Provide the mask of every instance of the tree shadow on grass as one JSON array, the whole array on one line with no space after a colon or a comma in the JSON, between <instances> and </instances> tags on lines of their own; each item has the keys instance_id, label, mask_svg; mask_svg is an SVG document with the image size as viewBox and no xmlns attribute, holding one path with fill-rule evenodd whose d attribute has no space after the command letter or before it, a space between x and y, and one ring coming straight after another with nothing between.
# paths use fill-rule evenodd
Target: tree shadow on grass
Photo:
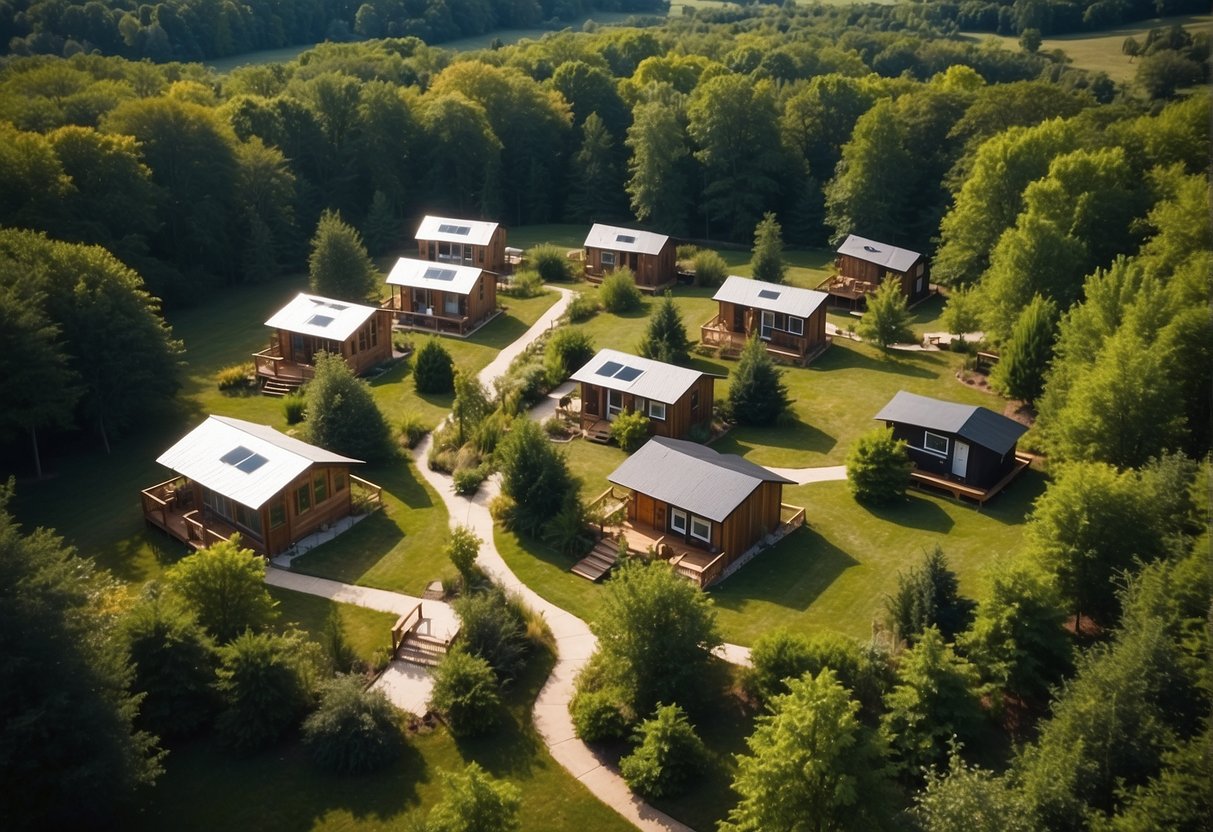
<instances>
[{"instance_id":1,"label":"tree shadow on grass","mask_svg":"<svg viewBox=\"0 0 1213 832\"><path fill-rule=\"evenodd\" d=\"M813 426L799 420L790 426L758 427L734 427L730 432L712 444L713 449L721 453L729 453L743 455L756 448L770 447L815 453L825 455L831 452L837 444L837 438Z\"/></svg>"},{"instance_id":2,"label":"tree shadow on grass","mask_svg":"<svg viewBox=\"0 0 1213 832\"><path fill-rule=\"evenodd\" d=\"M804 526L786 537L770 550L763 552L718 588L710 591L716 605L724 609L740 611L748 601L761 600L803 612L846 570L860 564L851 555L834 545L808 526Z\"/></svg>"},{"instance_id":3,"label":"tree shadow on grass","mask_svg":"<svg viewBox=\"0 0 1213 832\"><path fill-rule=\"evenodd\" d=\"M925 496L916 494L908 494L903 498L886 505L876 506L856 501L856 505L869 513L873 517L901 527L912 528L939 534L947 534L954 525L954 520L937 502Z\"/></svg>"},{"instance_id":4,"label":"tree shadow on grass","mask_svg":"<svg viewBox=\"0 0 1213 832\"><path fill-rule=\"evenodd\" d=\"M930 379L938 378L943 369L939 368L932 370L922 365L926 363L940 363L936 357L928 353L901 352L892 351L880 358L875 358L856 348L836 343L833 347L824 353L809 366L809 371L834 371L847 369L887 373L915 378ZM931 356L925 360L919 356Z\"/></svg>"}]
</instances>

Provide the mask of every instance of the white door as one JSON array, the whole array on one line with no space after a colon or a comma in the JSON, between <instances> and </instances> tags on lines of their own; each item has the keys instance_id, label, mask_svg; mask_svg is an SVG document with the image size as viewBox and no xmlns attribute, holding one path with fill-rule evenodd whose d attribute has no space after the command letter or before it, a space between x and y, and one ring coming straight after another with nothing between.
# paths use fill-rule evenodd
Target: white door
<instances>
[{"instance_id":1,"label":"white door","mask_svg":"<svg viewBox=\"0 0 1213 832\"><path fill-rule=\"evenodd\" d=\"M612 390L608 390L607 415L608 421L612 421L622 410L623 406L622 401L623 397L621 391Z\"/></svg>"},{"instance_id":2,"label":"white door","mask_svg":"<svg viewBox=\"0 0 1213 832\"><path fill-rule=\"evenodd\" d=\"M769 311L764 310L761 314L761 319L760 338L764 340L770 340L772 332L774 328L774 313Z\"/></svg>"},{"instance_id":3,"label":"white door","mask_svg":"<svg viewBox=\"0 0 1213 832\"><path fill-rule=\"evenodd\" d=\"M965 477L967 473L967 462L969 451L969 444L959 441L955 441L952 464L952 474L959 477Z\"/></svg>"}]
</instances>

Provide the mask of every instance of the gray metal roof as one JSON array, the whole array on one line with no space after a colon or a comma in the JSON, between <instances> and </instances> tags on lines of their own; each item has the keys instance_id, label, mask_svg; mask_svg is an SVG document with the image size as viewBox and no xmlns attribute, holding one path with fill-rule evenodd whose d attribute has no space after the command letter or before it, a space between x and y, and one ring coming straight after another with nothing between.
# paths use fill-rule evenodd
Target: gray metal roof
<instances>
[{"instance_id":1,"label":"gray metal roof","mask_svg":"<svg viewBox=\"0 0 1213 832\"><path fill-rule=\"evenodd\" d=\"M427 215L422 219L414 238L419 240L463 243L482 246L488 245L499 223L432 216Z\"/></svg>"},{"instance_id":2,"label":"gray metal roof","mask_svg":"<svg viewBox=\"0 0 1213 832\"><path fill-rule=\"evenodd\" d=\"M676 403L704 373L699 371L625 353L611 349L603 349L570 377L572 381L584 382L668 404Z\"/></svg>"},{"instance_id":3,"label":"gray metal roof","mask_svg":"<svg viewBox=\"0 0 1213 832\"><path fill-rule=\"evenodd\" d=\"M714 295L713 299L768 311L777 312L801 318L808 318L828 300L828 293L771 283L738 276L729 276Z\"/></svg>"},{"instance_id":4,"label":"gray metal roof","mask_svg":"<svg viewBox=\"0 0 1213 832\"><path fill-rule=\"evenodd\" d=\"M669 241L670 237L656 233L594 223L584 243L585 248L596 248L610 251L631 252L652 255L658 254Z\"/></svg>"},{"instance_id":5,"label":"gray metal roof","mask_svg":"<svg viewBox=\"0 0 1213 832\"><path fill-rule=\"evenodd\" d=\"M387 284L429 289L464 295L469 294L475 286L483 271L480 267L476 267L402 257L397 260L386 280Z\"/></svg>"},{"instance_id":6,"label":"gray metal roof","mask_svg":"<svg viewBox=\"0 0 1213 832\"><path fill-rule=\"evenodd\" d=\"M920 253L875 241L852 234L848 236L836 252L840 255L849 255L873 263L894 272L906 272L921 257Z\"/></svg>"},{"instance_id":7,"label":"gray metal roof","mask_svg":"<svg viewBox=\"0 0 1213 832\"><path fill-rule=\"evenodd\" d=\"M607 478L611 483L642 493L716 522L724 521L762 482L794 483L766 469L735 455L725 455L693 442L655 436L619 466Z\"/></svg>"},{"instance_id":8,"label":"gray metal roof","mask_svg":"<svg viewBox=\"0 0 1213 832\"><path fill-rule=\"evenodd\" d=\"M1013 448L1018 440L1028 430L1022 424L983 407L948 402L903 391L899 391L874 418L878 420L907 424L954 435L1003 455Z\"/></svg>"},{"instance_id":9,"label":"gray metal roof","mask_svg":"<svg viewBox=\"0 0 1213 832\"><path fill-rule=\"evenodd\" d=\"M376 312L377 308L301 293L265 322L268 327L344 342Z\"/></svg>"},{"instance_id":10,"label":"gray metal roof","mask_svg":"<svg viewBox=\"0 0 1213 832\"><path fill-rule=\"evenodd\" d=\"M285 435L270 427L233 418L212 415L160 456L157 462L219 494L250 508L257 509L292 482L312 465L318 463L358 463L362 461L336 454Z\"/></svg>"}]
</instances>

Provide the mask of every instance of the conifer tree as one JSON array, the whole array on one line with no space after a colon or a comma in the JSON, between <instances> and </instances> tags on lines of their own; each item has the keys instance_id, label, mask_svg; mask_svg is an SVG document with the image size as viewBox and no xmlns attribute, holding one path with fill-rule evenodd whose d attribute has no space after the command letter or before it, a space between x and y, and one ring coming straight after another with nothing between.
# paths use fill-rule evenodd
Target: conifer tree
<instances>
[{"instance_id":1,"label":"conifer tree","mask_svg":"<svg viewBox=\"0 0 1213 832\"><path fill-rule=\"evenodd\" d=\"M752 336L743 350L729 390L729 398L734 418L738 423L748 425L770 425L790 407L787 389L781 379L781 374L766 351L765 344L756 336Z\"/></svg>"},{"instance_id":2,"label":"conifer tree","mask_svg":"<svg viewBox=\"0 0 1213 832\"><path fill-rule=\"evenodd\" d=\"M1024 308L1012 329L1011 335L990 378L991 384L1006 396L1033 403L1043 392L1045 375L1052 358L1057 318L1057 305L1037 294L1028 306Z\"/></svg>"},{"instance_id":3,"label":"conifer tree","mask_svg":"<svg viewBox=\"0 0 1213 832\"><path fill-rule=\"evenodd\" d=\"M857 329L858 333L863 339L876 343L885 352L891 344L914 341L914 335L910 325L911 318L906 298L897 279L889 275L874 293L866 296L866 311Z\"/></svg>"},{"instance_id":4,"label":"conifer tree","mask_svg":"<svg viewBox=\"0 0 1213 832\"><path fill-rule=\"evenodd\" d=\"M648 358L674 364L686 364L689 360L689 341L684 324L668 290L661 303L650 320L648 330L638 346L639 353Z\"/></svg>"},{"instance_id":5,"label":"conifer tree","mask_svg":"<svg viewBox=\"0 0 1213 832\"><path fill-rule=\"evenodd\" d=\"M389 250L398 240L400 232L400 222L387 197L382 191L376 190L363 222L363 236L369 253L376 255L382 254Z\"/></svg>"},{"instance_id":6,"label":"conifer tree","mask_svg":"<svg viewBox=\"0 0 1213 832\"><path fill-rule=\"evenodd\" d=\"M357 231L342 220L339 212L325 211L321 216L311 243L311 253L309 259L309 286L313 292L328 297L356 302L365 301L373 295L377 287L378 273L366 250L361 237Z\"/></svg>"},{"instance_id":7,"label":"conifer tree","mask_svg":"<svg viewBox=\"0 0 1213 832\"><path fill-rule=\"evenodd\" d=\"M314 378L305 388L306 414L305 430L309 441L334 452L366 461L382 460L392 454L390 430L366 383L354 376L341 356L327 353L317 353Z\"/></svg>"},{"instance_id":8,"label":"conifer tree","mask_svg":"<svg viewBox=\"0 0 1213 832\"><path fill-rule=\"evenodd\" d=\"M767 212L755 228L751 265L753 278L772 283L783 283L786 271L786 266L782 258L783 246L781 226L772 212Z\"/></svg>"}]
</instances>

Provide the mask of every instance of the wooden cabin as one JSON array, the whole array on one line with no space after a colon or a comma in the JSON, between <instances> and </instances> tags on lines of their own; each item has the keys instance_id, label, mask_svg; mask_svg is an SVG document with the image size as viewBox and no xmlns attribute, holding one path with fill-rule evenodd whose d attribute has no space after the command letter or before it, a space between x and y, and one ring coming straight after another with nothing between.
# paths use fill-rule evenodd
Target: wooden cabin
<instances>
[{"instance_id":1,"label":"wooden cabin","mask_svg":"<svg viewBox=\"0 0 1213 832\"><path fill-rule=\"evenodd\" d=\"M160 456L157 461L175 473L174 477L141 492L145 521L193 548L204 548L239 533L243 545L267 557L282 553L304 538L350 515L354 508L353 491L358 488L372 504L380 499L380 488L351 474L351 467L362 462L324 450L265 426L237 419L212 415Z\"/></svg>"},{"instance_id":2,"label":"wooden cabin","mask_svg":"<svg viewBox=\"0 0 1213 832\"><path fill-rule=\"evenodd\" d=\"M490 272L477 266L441 264L409 258L399 258L386 279L392 295L382 305L394 314L398 324L407 327L461 335L467 335L492 318L497 312L497 279Z\"/></svg>"},{"instance_id":3,"label":"wooden cabin","mask_svg":"<svg viewBox=\"0 0 1213 832\"><path fill-rule=\"evenodd\" d=\"M604 348L570 377L580 384L581 410L581 427L591 438L609 436L610 424L623 411L641 412L648 417L650 434L681 439L687 437L693 426L711 421L714 398L714 382L716 377L711 374Z\"/></svg>"},{"instance_id":4,"label":"wooden cabin","mask_svg":"<svg viewBox=\"0 0 1213 832\"><path fill-rule=\"evenodd\" d=\"M818 287L829 294L834 303L856 309L864 304L866 295L875 291L888 275L898 280L909 303L915 303L930 295L929 271L925 255L851 234L838 249L835 264L836 274Z\"/></svg>"},{"instance_id":5,"label":"wooden cabin","mask_svg":"<svg viewBox=\"0 0 1213 832\"><path fill-rule=\"evenodd\" d=\"M301 293L265 322L272 330L269 347L253 355L257 378L262 392L271 395L281 395L291 392L314 376L314 355L322 351L340 355L355 374L362 374L392 358L391 314L383 309Z\"/></svg>"},{"instance_id":6,"label":"wooden cabin","mask_svg":"<svg viewBox=\"0 0 1213 832\"><path fill-rule=\"evenodd\" d=\"M676 283L676 247L672 238L655 233L599 224L594 224L584 242L586 278L591 282L600 283L606 275L622 267L629 268L634 275L637 286L643 291L655 293Z\"/></svg>"},{"instance_id":7,"label":"wooden cabin","mask_svg":"<svg viewBox=\"0 0 1213 832\"><path fill-rule=\"evenodd\" d=\"M724 353L739 353L749 338L756 334L765 344L772 355L807 364L829 345L826 329L827 295L823 292L769 283L739 276L729 276L712 298L718 302L718 315L701 327L701 342L706 345L720 347Z\"/></svg>"},{"instance_id":8,"label":"wooden cabin","mask_svg":"<svg viewBox=\"0 0 1213 832\"><path fill-rule=\"evenodd\" d=\"M670 560L677 572L706 587L723 577L727 569L772 534L803 524L804 509L782 503L782 487L791 481L736 455L725 455L690 441L655 436L611 473L607 481L630 492L624 499L627 519L624 534L630 547L642 554L650 548L660 557Z\"/></svg>"},{"instance_id":9,"label":"wooden cabin","mask_svg":"<svg viewBox=\"0 0 1213 832\"><path fill-rule=\"evenodd\" d=\"M421 221L415 235L418 246L418 259L477 268L496 274L506 274L506 230L496 222L447 218L427 215Z\"/></svg>"},{"instance_id":10,"label":"wooden cabin","mask_svg":"<svg viewBox=\"0 0 1213 832\"><path fill-rule=\"evenodd\" d=\"M1017 452L1017 440L1028 430L1024 425L980 406L964 405L900 391L875 417L893 429L894 438L904 441L915 466L914 477L916 484L949 490L957 497L969 497L982 503L1003 487L1030 463L1030 458Z\"/></svg>"}]
</instances>

